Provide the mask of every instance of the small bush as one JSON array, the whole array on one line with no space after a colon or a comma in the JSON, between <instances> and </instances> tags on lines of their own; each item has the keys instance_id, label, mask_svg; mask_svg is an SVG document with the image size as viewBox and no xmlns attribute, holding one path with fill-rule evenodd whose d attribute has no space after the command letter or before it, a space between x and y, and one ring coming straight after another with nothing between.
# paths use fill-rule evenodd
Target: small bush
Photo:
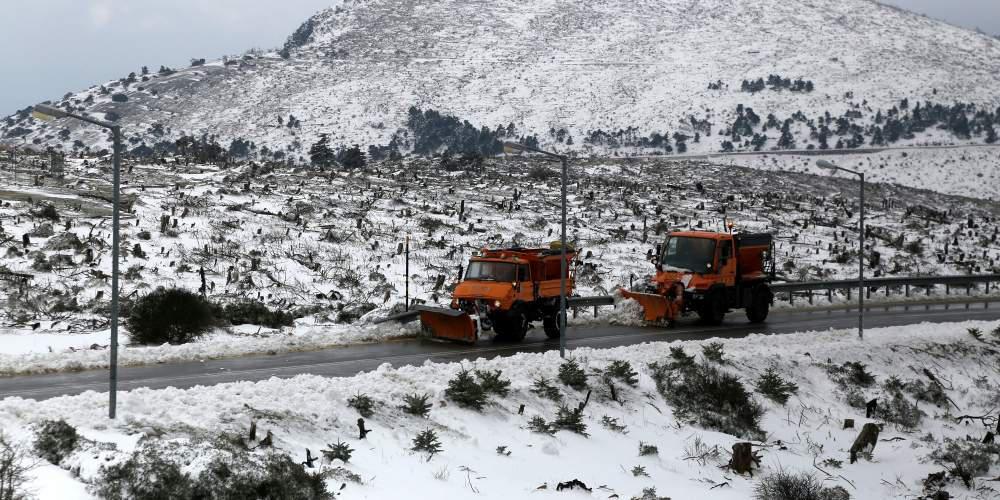
<instances>
[{"instance_id":1,"label":"small bush","mask_svg":"<svg viewBox=\"0 0 1000 500\"><path fill-rule=\"evenodd\" d=\"M534 380L532 387L530 391L538 396L552 401L559 402L562 400L562 396L557 387L555 387L545 376L540 376Z\"/></svg>"},{"instance_id":2,"label":"small bush","mask_svg":"<svg viewBox=\"0 0 1000 500\"><path fill-rule=\"evenodd\" d=\"M371 397L366 394L360 393L348 399L348 406L355 409L362 417L369 418L374 414L375 401Z\"/></svg>"},{"instance_id":3,"label":"small bush","mask_svg":"<svg viewBox=\"0 0 1000 500\"><path fill-rule=\"evenodd\" d=\"M671 361L669 365L670 369L682 369L695 365L695 358L684 351L682 347L670 347L670 355Z\"/></svg>"},{"instance_id":4,"label":"small bush","mask_svg":"<svg viewBox=\"0 0 1000 500\"><path fill-rule=\"evenodd\" d=\"M292 460L289 456L282 453L269 453L263 456L249 453L242 453L230 456L221 456L210 462L199 475L194 485L192 497L154 497L158 498L193 498L209 500L253 499L280 499L331 500L335 497L328 491L322 475L310 474L303 465Z\"/></svg>"},{"instance_id":5,"label":"small bush","mask_svg":"<svg viewBox=\"0 0 1000 500\"><path fill-rule=\"evenodd\" d=\"M537 415L531 418L528 423L528 429L533 432L552 435L557 431L542 417Z\"/></svg>"},{"instance_id":6,"label":"small bush","mask_svg":"<svg viewBox=\"0 0 1000 500\"><path fill-rule=\"evenodd\" d=\"M413 440L411 450L417 452L425 452L432 456L442 451L442 446L438 439L437 435L433 429L429 429L419 433Z\"/></svg>"},{"instance_id":7,"label":"small bush","mask_svg":"<svg viewBox=\"0 0 1000 500\"><path fill-rule=\"evenodd\" d=\"M631 472L634 477L650 477L646 470L644 466L638 465L631 468Z\"/></svg>"},{"instance_id":8,"label":"small bush","mask_svg":"<svg viewBox=\"0 0 1000 500\"><path fill-rule=\"evenodd\" d=\"M638 383L637 373L628 361L615 360L605 369L605 374L611 377L619 380L634 388L637 387Z\"/></svg>"},{"instance_id":9,"label":"small bush","mask_svg":"<svg viewBox=\"0 0 1000 500\"><path fill-rule=\"evenodd\" d=\"M101 468L98 479L94 487L94 492L98 497L108 500L154 500L193 497L194 485L190 476L182 471L180 465L166 458L158 448L147 445L137 451L126 460L120 463Z\"/></svg>"},{"instance_id":10,"label":"small bush","mask_svg":"<svg viewBox=\"0 0 1000 500\"><path fill-rule=\"evenodd\" d=\"M488 371L475 370L475 373L483 390L487 394L493 394L502 397L506 397L509 393L509 388L511 384L510 380L501 378L502 374L502 370Z\"/></svg>"},{"instance_id":11,"label":"small bush","mask_svg":"<svg viewBox=\"0 0 1000 500\"><path fill-rule=\"evenodd\" d=\"M779 471L762 476L754 488L754 499L761 500L840 500L840 488L824 488L820 482L809 473L795 474L779 470Z\"/></svg>"},{"instance_id":12,"label":"small bush","mask_svg":"<svg viewBox=\"0 0 1000 500\"><path fill-rule=\"evenodd\" d=\"M473 377L468 370L463 369L452 379L448 383L448 387L445 391L445 396L456 402L461 406L481 411L487 402L487 395L483 388Z\"/></svg>"},{"instance_id":13,"label":"small bush","mask_svg":"<svg viewBox=\"0 0 1000 500\"><path fill-rule=\"evenodd\" d=\"M36 209L30 212L33 216L44 219L50 220L56 222L60 220L60 216L55 206L51 204L46 203L41 205Z\"/></svg>"},{"instance_id":14,"label":"small bush","mask_svg":"<svg viewBox=\"0 0 1000 500\"><path fill-rule=\"evenodd\" d=\"M679 419L707 428L742 437L758 438L763 436L759 426L763 411L759 403L752 399L738 377L707 364L694 364L682 368L672 369L673 363L666 365L652 362L649 366L658 390L663 398L674 407L675 414Z\"/></svg>"},{"instance_id":15,"label":"small bush","mask_svg":"<svg viewBox=\"0 0 1000 500\"><path fill-rule=\"evenodd\" d=\"M601 424L603 427L614 432L622 433L623 434L627 434L627 426L619 423L617 418L611 417L606 415L602 417Z\"/></svg>"},{"instance_id":16,"label":"small bush","mask_svg":"<svg viewBox=\"0 0 1000 500\"><path fill-rule=\"evenodd\" d=\"M875 414L876 418L879 418L888 422L896 424L905 429L909 430L913 430L919 427L922 418L925 414L915 404L910 402L901 392L896 391L891 393L890 398L883 398L879 400Z\"/></svg>"},{"instance_id":17,"label":"small bush","mask_svg":"<svg viewBox=\"0 0 1000 500\"><path fill-rule=\"evenodd\" d=\"M529 171L527 175L529 180L536 181L544 181L552 177L554 174L552 170L542 165L534 165Z\"/></svg>"},{"instance_id":18,"label":"small bush","mask_svg":"<svg viewBox=\"0 0 1000 500\"><path fill-rule=\"evenodd\" d=\"M649 444L640 441L639 446L639 456L653 456L658 455L658 448L654 445Z\"/></svg>"},{"instance_id":19,"label":"small bush","mask_svg":"<svg viewBox=\"0 0 1000 500\"><path fill-rule=\"evenodd\" d=\"M712 342L702 347L703 356L708 360L720 364L724 363L724 345L720 342Z\"/></svg>"},{"instance_id":20,"label":"small bush","mask_svg":"<svg viewBox=\"0 0 1000 500\"><path fill-rule=\"evenodd\" d=\"M774 366L769 366L758 378L755 384L755 389L764 396L782 405L786 403L791 395L797 393L798 389L797 385L790 381L786 381L778 372Z\"/></svg>"},{"instance_id":21,"label":"small bush","mask_svg":"<svg viewBox=\"0 0 1000 500\"><path fill-rule=\"evenodd\" d=\"M240 325L247 324L264 326L270 328L280 328L283 326L293 326L295 318L294 315L280 310L272 310L259 301L253 300L249 300L238 303L226 305L223 311L223 317L233 325Z\"/></svg>"},{"instance_id":22,"label":"small bush","mask_svg":"<svg viewBox=\"0 0 1000 500\"><path fill-rule=\"evenodd\" d=\"M421 394L413 393L404 396L404 404L400 407L405 413L420 417L426 417L429 413L432 405L429 402L430 395L426 394Z\"/></svg>"},{"instance_id":23,"label":"small bush","mask_svg":"<svg viewBox=\"0 0 1000 500\"><path fill-rule=\"evenodd\" d=\"M17 444L10 442L4 434L0 432L0 500L20 500L31 498L25 490L25 485L29 479L29 474L35 465L28 459L29 452Z\"/></svg>"},{"instance_id":24,"label":"small bush","mask_svg":"<svg viewBox=\"0 0 1000 500\"><path fill-rule=\"evenodd\" d=\"M558 377L560 381L565 385L579 391L585 390L588 386L586 373L575 359L568 359L559 367Z\"/></svg>"},{"instance_id":25,"label":"small bush","mask_svg":"<svg viewBox=\"0 0 1000 500\"><path fill-rule=\"evenodd\" d=\"M834 381L842 388L855 387L868 388L874 385L876 381L875 376L868 372L866 365L859 362L846 362L839 366L836 365L828 367L828 372Z\"/></svg>"},{"instance_id":26,"label":"small bush","mask_svg":"<svg viewBox=\"0 0 1000 500\"><path fill-rule=\"evenodd\" d=\"M331 463L335 460L340 460L345 463L349 462L354 450L350 446L348 443L344 443L339 440L336 444L328 444L328 449L321 450L321 452L326 459Z\"/></svg>"},{"instance_id":27,"label":"small bush","mask_svg":"<svg viewBox=\"0 0 1000 500\"><path fill-rule=\"evenodd\" d=\"M74 451L79 440L79 436L75 428L63 420L47 420L42 423L34 442L34 447L39 456L52 463L57 465Z\"/></svg>"},{"instance_id":28,"label":"small bush","mask_svg":"<svg viewBox=\"0 0 1000 500\"><path fill-rule=\"evenodd\" d=\"M967 331L971 337L972 336L975 340L982 342L983 340L983 333L981 329L977 328L968 328Z\"/></svg>"},{"instance_id":29,"label":"small bush","mask_svg":"<svg viewBox=\"0 0 1000 500\"><path fill-rule=\"evenodd\" d=\"M644 488L640 496L635 496L631 497L631 500L670 500L670 497L663 497L659 496L655 487L650 487L648 488Z\"/></svg>"},{"instance_id":30,"label":"small bush","mask_svg":"<svg viewBox=\"0 0 1000 500\"><path fill-rule=\"evenodd\" d=\"M557 412L556 418L551 424L553 429L558 430L567 430L585 436L589 436L586 432L587 427L583 420L582 410L575 408L571 408L566 405L561 405Z\"/></svg>"},{"instance_id":31,"label":"small bush","mask_svg":"<svg viewBox=\"0 0 1000 500\"><path fill-rule=\"evenodd\" d=\"M182 289L166 289L161 287L134 302L131 306L127 322L133 343L146 345L171 344L183 344L198 338L216 323L213 307L208 301L199 295Z\"/></svg>"},{"instance_id":32,"label":"small bush","mask_svg":"<svg viewBox=\"0 0 1000 500\"><path fill-rule=\"evenodd\" d=\"M997 456L1000 452L1000 444L986 444L976 441L946 439L944 445L930 453L930 458L937 463L950 467L954 475L966 478L985 476L993 465L997 464Z\"/></svg>"}]
</instances>

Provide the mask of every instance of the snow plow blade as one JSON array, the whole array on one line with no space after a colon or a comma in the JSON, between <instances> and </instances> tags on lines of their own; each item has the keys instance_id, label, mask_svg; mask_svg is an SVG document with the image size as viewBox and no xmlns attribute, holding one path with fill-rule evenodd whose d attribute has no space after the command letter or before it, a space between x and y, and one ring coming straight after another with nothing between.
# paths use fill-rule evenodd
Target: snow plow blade
<instances>
[{"instance_id":1,"label":"snow plow blade","mask_svg":"<svg viewBox=\"0 0 1000 500\"><path fill-rule=\"evenodd\" d=\"M648 322L660 322L666 320L671 321L677 319L672 316L670 304L667 298L661 295L635 292L628 291L623 289L621 293L624 298L636 300L642 306L644 314L644 320Z\"/></svg>"},{"instance_id":2,"label":"snow plow blade","mask_svg":"<svg viewBox=\"0 0 1000 500\"><path fill-rule=\"evenodd\" d=\"M441 308L418 307L422 328L433 338L469 343L475 343L477 339L477 330L475 322L469 314L458 310Z\"/></svg>"}]
</instances>

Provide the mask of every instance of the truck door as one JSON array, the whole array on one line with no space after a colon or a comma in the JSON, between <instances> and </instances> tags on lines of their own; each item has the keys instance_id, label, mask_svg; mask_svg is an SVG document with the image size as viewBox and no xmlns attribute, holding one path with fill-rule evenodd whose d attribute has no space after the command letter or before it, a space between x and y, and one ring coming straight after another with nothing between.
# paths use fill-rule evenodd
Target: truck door
<instances>
[{"instance_id":1,"label":"truck door","mask_svg":"<svg viewBox=\"0 0 1000 500\"><path fill-rule=\"evenodd\" d=\"M734 253L733 239L723 239L719 245L718 266L720 278L726 287L735 287L737 268L737 259Z\"/></svg>"},{"instance_id":2,"label":"truck door","mask_svg":"<svg viewBox=\"0 0 1000 500\"><path fill-rule=\"evenodd\" d=\"M533 301L537 295L537 290L531 280L529 265L523 264L519 264L517 267L516 282L518 285L518 290L516 290L516 299L524 301Z\"/></svg>"}]
</instances>

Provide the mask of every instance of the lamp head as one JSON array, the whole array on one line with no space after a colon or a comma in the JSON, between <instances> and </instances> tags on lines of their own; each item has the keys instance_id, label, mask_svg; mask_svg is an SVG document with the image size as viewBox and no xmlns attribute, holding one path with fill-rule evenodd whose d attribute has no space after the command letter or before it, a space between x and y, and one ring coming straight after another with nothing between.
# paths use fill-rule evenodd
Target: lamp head
<instances>
[{"instance_id":1,"label":"lamp head","mask_svg":"<svg viewBox=\"0 0 1000 500\"><path fill-rule=\"evenodd\" d=\"M32 116L37 119L45 121L50 121L61 118L65 118L69 115L66 112L58 108L48 105L40 104L33 107Z\"/></svg>"}]
</instances>

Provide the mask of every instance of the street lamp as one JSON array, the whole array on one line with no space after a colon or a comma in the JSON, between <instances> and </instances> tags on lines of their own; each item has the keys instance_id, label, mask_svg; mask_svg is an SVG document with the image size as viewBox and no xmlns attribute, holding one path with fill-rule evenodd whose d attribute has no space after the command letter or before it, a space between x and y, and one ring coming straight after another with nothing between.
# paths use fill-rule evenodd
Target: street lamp
<instances>
[{"instance_id":1,"label":"street lamp","mask_svg":"<svg viewBox=\"0 0 1000 500\"><path fill-rule=\"evenodd\" d=\"M560 335L560 356L565 358L567 317L566 310L566 281L568 273L567 253L567 191L568 157L566 156L511 142L504 142L504 152L532 152L542 154L560 161L562 166L561 181L561 250L560 301L559 321Z\"/></svg>"},{"instance_id":2,"label":"street lamp","mask_svg":"<svg viewBox=\"0 0 1000 500\"><path fill-rule=\"evenodd\" d=\"M833 171L841 171L855 175L860 178L859 229L859 293L858 297L859 303L859 319L858 330L859 338L863 340L864 316L864 297L865 293L864 280L864 252L865 230L864 219L865 215L864 206L865 182L865 173L840 167L826 160L818 160L816 164L820 167L826 169Z\"/></svg>"},{"instance_id":3,"label":"street lamp","mask_svg":"<svg viewBox=\"0 0 1000 500\"><path fill-rule=\"evenodd\" d=\"M120 236L119 221L121 142L121 131L119 126L108 122L97 120L79 115L49 105L35 105L32 114L36 119L47 121L63 118L72 118L111 130L113 134L113 185L112 202L113 206L112 225L112 269L110 362L109 416L110 420L116 417L117 368L118 348L119 298L119 240Z\"/></svg>"}]
</instances>

